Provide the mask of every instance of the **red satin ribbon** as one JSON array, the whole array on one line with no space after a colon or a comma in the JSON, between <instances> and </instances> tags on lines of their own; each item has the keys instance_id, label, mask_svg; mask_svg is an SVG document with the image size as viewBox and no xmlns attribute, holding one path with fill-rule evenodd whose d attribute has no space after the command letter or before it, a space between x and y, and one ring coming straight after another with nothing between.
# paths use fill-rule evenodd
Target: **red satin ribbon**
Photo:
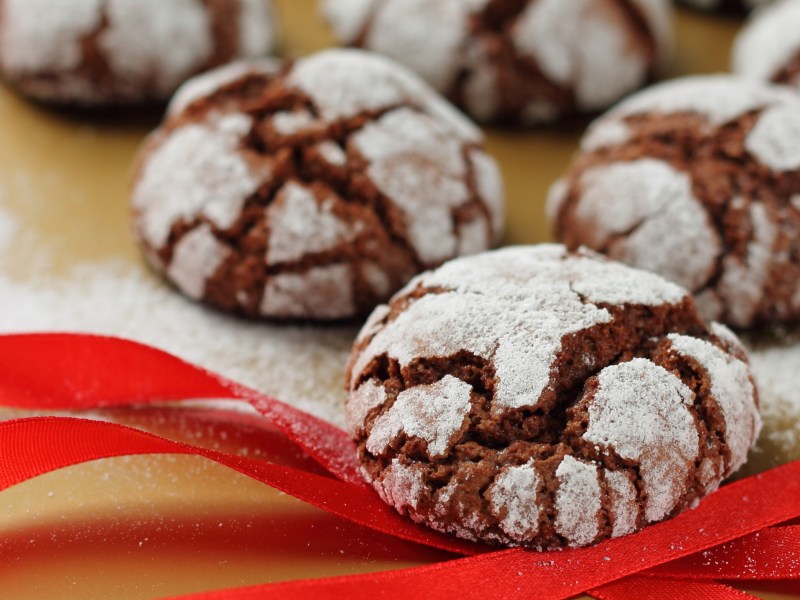
<instances>
[{"instance_id":1,"label":"red satin ribbon","mask_svg":"<svg viewBox=\"0 0 800 600\"><path fill-rule=\"evenodd\" d=\"M723 584L719 580L800 580L800 526L776 526L800 517L800 461L727 486L704 500L698 508L642 532L587 548L545 554L522 550L495 550L444 536L408 522L386 506L358 477L354 449L346 433L321 420L153 348L113 338L63 334L0 336L0 405L33 410L78 410L214 398L249 402L290 440L324 467L330 476L300 466L292 467L183 444L123 426L79 419L50 417L22 419L0 424L0 489L65 466L113 456L170 453L198 455L217 462L329 512L379 532L462 555L467 557L412 569L339 578L298 581L198 595L191 598L230 600L279 597L316 598L345 596L358 599L442 595L469 598L537 598L558 600L587 592L600 599L696 597L709 598L740 598L749 596Z\"/></svg>"}]
</instances>

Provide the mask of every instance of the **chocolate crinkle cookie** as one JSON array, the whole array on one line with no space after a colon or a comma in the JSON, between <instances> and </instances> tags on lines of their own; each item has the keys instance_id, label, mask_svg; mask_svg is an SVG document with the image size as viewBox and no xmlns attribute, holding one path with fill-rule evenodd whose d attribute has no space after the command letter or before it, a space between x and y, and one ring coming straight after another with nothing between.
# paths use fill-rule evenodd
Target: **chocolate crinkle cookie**
<instances>
[{"instance_id":1,"label":"chocolate crinkle cookie","mask_svg":"<svg viewBox=\"0 0 800 600\"><path fill-rule=\"evenodd\" d=\"M547 549L582 546L630 533L692 507L744 463L760 429L757 394L745 354L736 337L721 324L705 325L687 291L655 275L603 259L590 251L567 252L561 245L510 248L453 261L419 277L370 317L355 345L349 367L346 418L357 445L363 474L385 501L417 522L470 540Z\"/></svg>"},{"instance_id":2,"label":"chocolate crinkle cookie","mask_svg":"<svg viewBox=\"0 0 800 600\"><path fill-rule=\"evenodd\" d=\"M669 55L672 35L669 0L357 0L322 0L323 11L340 42L383 53L409 66L477 120L533 124L552 121L566 115L602 110L647 81Z\"/></svg>"},{"instance_id":3,"label":"chocolate crinkle cookie","mask_svg":"<svg viewBox=\"0 0 800 600\"><path fill-rule=\"evenodd\" d=\"M636 267L653 271L693 291L703 316L739 327L798 319L800 310L800 98L784 88L722 76L686 78L659 85L624 102L591 126L567 175L552 187L547 207L558 239L572 248L584 245Z\"/></svg>"},{"instance_id":4,"label":"chocolate crinkle cookie","mask_svg":"<svg viewBox=\"0 0 800 600\"><path fill-rule=\"evenodd\" d=\"M800 0L782 0L756 12L737 37L733 47L733 70L738 74L748 78L791 86L800 91Z\"/></svg>"},{"instance_id":5,"label":"chocolate crinkle cookie","mask_svg":"<svg viewBox=\"0 0 800 600\"><path fill-rule=\"evenodd\" d=\"M366 314L416 274L456 256L483 251L498 242L503 224L502 182L495 162L484 152L482 133L413 74L386 58L356 50L331 50L287 64L266 61L234 64L191 81L174 98L165 121L143 147L132 198L136 231L149 261L187 295L240 315L275 319L338 320Z\"/></svg>"},{"instance_id":6,"label":"chocolate crinkle cookie","mask_svg":"<svg viewBox=\"0 0 800 600\"><path fill-rule=\"evenodd\" d=\"M83 106L94 106L166 101L188 77L237 58L262 56L269 53L274 47L275 27L272 0L0 0L0 71L4 79L25 95L50 103Z\"/></svg>"}]
</instances>

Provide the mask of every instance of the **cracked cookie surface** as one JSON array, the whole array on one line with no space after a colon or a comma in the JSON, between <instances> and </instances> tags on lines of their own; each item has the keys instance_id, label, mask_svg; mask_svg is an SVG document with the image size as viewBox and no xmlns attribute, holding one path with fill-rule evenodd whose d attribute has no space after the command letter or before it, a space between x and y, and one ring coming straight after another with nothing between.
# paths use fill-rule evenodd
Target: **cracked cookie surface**
<instances>
[{"instance_id":1,"label":"cracked cookie surface","mask_svg":"<svg viewBox=\"0 0 800 600\"><path fill-rule=\"evenodd\" d=\"M4 78L23 93L39 100L52 103L85 106L164 102L188 77L238 58L263 56L272 51L275 41L275 19L271 0L71 0L67 2L53 2L49 0L0 0L0 66Z\"/></svg>"},{"instance_id":2,"label":"cracked cookie surface","mask_svg":"<svg viewBox=\"0 0 800 600\"><path fill-rule=\"evenodd\" d=\"M691 77L661 84L632 97L596 121L589 129L566 176L552 187L547 208L557 238L572 248L584 245L633 266L653 271L691 290L704 316L741 328L760 323L793 320L800 316L800 153L800 98L785 89L725 76Z\"/></svg>"},{"instance_id":3,"label":"cracked cookie surface","mask_svg":"<svg viewBox=\"0 0 800 600\"><path fill-rule=\"evenodd\" d=\"M417 77L388 59L356 50L330 50L287 64L270 61L236 63L192 80L176 94L164 123L142 149L132 197L136 231L149 261L187 295L244 316L276 319L339 320L366 314L420 272L453 257L482 251L497 243L503 228L503 190L497 165L484 151L481 132Z\"/></svg>"},{"instance_id":4,"label":"cracked cookie surface","mask_svg":"<svg viewBox=\"0 0 800 600\"><path fill-rule=\"evenodd\" d=\"M382 53L410 67L472 116L481 121L520 122L530 124L552 121L572 114L599 111L646 82L669 54L671 43L670 2L664 0L427 0L324 0L321 7L340 42Z\"/></svg>"},{"instance_id":5,"label":"cracked cookie surface","mask_svg":"<svg viewBox=\"0 0 800 600\"><path fill-rule=\"evenodd\" d=\"M589 251L568 252L562 245L509 248L456 260L417 278L370 317L354 347L348 371L347 422L357 444L363 474L387 503L416 521L466 539L544 549L581 546L624 535L688 509L742 465L760 430L757 395L745 353L734 335L720 324L705 325L686 291L660 277L611 262Z\"/></svg>"}]
</instances>

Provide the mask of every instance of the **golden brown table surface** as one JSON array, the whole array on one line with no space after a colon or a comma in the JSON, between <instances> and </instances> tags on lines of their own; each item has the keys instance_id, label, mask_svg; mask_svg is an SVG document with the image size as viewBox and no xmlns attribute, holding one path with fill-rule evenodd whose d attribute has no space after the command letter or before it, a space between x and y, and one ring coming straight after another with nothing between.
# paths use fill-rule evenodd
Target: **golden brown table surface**
<instances>
[{"instance_id":1,"label":"golden brown table surface","mask_svg":"<svg viewBox=\"0 0 800 600\"><path fill-rule=\"evenodd\" d=\"M359 530L206 460L186 457L142 457L101 461L44 476L0 493L0 597L20 600L49 598L70 599L113 598L117 600L156 598L174 594L306 577L316 577L404 567L443 558L438 553L412 549L394 556ZM57 275L71 265L113 257L139 265L139 255L127 231L127 183L131 160L144 134L155 125L155 116L126 119L94 119L42 109L0 88L0 206L18 218L22 232L0 260L0 271L22 279L41 247L48 247L55 258L45 267ZM542 205L547 188L563 171L582 131L580 125L523 132L490 131L488 145L503 167L508 189L508 243L540 242L548 238ZM730 41L740 22L678 11L678 49L670 75L727 70ZM315 0L279 0L286 55L302 55L331 44L314 7ZM284 524L292 523L302 534L289 535Z\"/></svg>"}]
</instances>

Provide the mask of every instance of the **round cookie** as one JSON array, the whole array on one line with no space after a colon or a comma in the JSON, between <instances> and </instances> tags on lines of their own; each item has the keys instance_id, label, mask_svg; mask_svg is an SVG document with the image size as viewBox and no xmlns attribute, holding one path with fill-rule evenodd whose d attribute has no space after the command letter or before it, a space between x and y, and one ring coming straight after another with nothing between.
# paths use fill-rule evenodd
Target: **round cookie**
<instances>
[{"instance_id":1,"label":"round cookie","mask_svg":"<svg viewBox=\"0 0 800 600\"><path fill-rule=\"evenodd\" d=\"M670 52L672 35L669 0L470 0L322 0L323 12L341 43L381 52L409 66L473 117L481 121L520 122L530 124L554 121L564 116L602 110L648 81Z\"/></svg>"},{"instance_id":2,"label":"round cookie","mask_svg":"<svg viewBox=\"0 0 800 600\"><path fill-rule=\"evenodd\" d=\"M666 519L696 504L743 464L760 430L757 394L744 351L735 336L721 324L705 325L687 291L657 276L606 260L589 251L569 252L559 245L504 249L454 261L421 276L373 313L357 340L349 364L346 418L357 445L363 474L385 501L416 521L471 540L544 549L583 546L636 531L647 524Z\"/></svg>"},{"instance_id":3,"label":"round cookie","mask_svg":"<svg viewBox=\"0 0 800 600\"><path fill-rule=\"evenodd\" d=\"M725 76L685 78L656 86L625 101L590 127L566 176L552 187L547 208L557 238L572 248L584 245L636 267L653 271L692 290L705 317L743 328L759 323L793 320L800 315L800 98L785 89Z\"/></svg>"},{"instance_id":4,"label":"round cookie","mask_svg":"<svg viewBox=\"0 0 800 600\"><path fill-rule=\"evenodd\" d=\"M679 0L684 4L693 8L708 11L731 12L737 12L748 11L767 4L773 0Z\"/></svg>"},{"instance_id":5,"label":"round cookie","mask_svg":"<svg viewBox=\"0 0 800 600\"><path fill-rule=\"evenodd\" d=\"M85 106L128 104L165 101L186 80L195 74L238 58L263 56L272 51L275 40L275 22L271 0L61 0L0 0L0 71L4 79L24 94L38 100L52 103Z\"/></svg>"},{"instance_id":6,"label":"round cookie","mask_svg":"<svg viewBox=\"0 0 800 600\"><path fill-rule=\"evenodd\" d=\"M800 91L800 0L783 0L766 7L754 14L739 34L734 43L732 57L732 66L735 73L747 78L791 86Z\"/></svg>"},{"instance_id":7,"label":"round cookie","mask_svg":"<svg viewBox=\"0 0 800 600\"><path fill-rule=\"evenodd\" d=\"M330 50L285 65L270 61L236 63L190 81L174 97L163 125L153 134L141 152L132 197L136 232L150 262L185 294L242 316L276 319L340 320L366 314L416 274L456 256L483 251L499 241L503 225L503 191L497 164L484 152L482 133L412 73L386 58L356 50Z\"/></svg>"}]
</instances>

